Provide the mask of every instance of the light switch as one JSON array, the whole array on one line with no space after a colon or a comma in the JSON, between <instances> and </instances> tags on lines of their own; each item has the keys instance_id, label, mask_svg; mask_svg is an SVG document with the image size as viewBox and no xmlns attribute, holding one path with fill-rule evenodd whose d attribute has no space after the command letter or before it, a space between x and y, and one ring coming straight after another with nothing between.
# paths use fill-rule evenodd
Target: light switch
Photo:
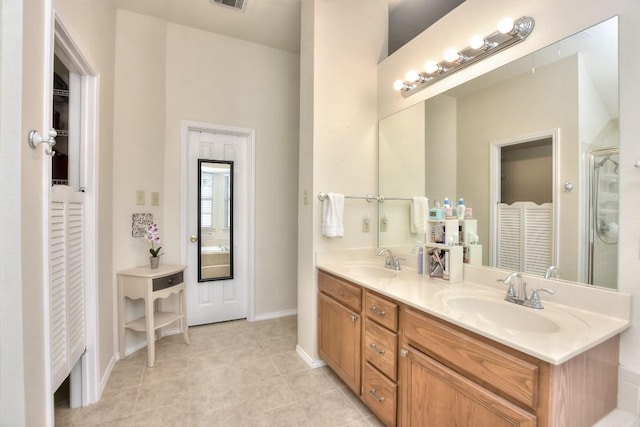
<instances>
[{"instance_id":1,"label":"light switch","mask_svg":"<svg viewBox=\"0 0 640 427\"><path fill-rule=\"evenodd\" d=\"M136 204L139 205L144 205L145 203L145 191L141 190L137 190L136 193Z\"/></svg>"},{"instance_id":2,"label":"light switch","mask_svg":"<svg viewBox=\"0 0 640 427\"><path fill-rule=\"evenodd\" d=\"M154 206L159 206L159 192L151 192L151 205Z\"/></svg>"}]
</instances>

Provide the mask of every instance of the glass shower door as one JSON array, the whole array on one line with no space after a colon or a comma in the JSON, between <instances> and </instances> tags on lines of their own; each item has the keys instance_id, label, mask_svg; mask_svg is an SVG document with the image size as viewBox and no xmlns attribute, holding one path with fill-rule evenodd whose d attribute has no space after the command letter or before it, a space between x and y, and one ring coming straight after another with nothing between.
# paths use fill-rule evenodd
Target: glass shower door
<instances>
[{"instance_id":1,"label":"glass shower door","mask_svg":"<svg viewBox=\"0 0 640 427\"><path fill-rule=\"evenodd\" d=\"M618 248L619 174L619 156L617 146L605 149L592 151L590 161L591 182L590 225L589 283L594 285L608 287L615 289L617 282Z\"/></svg>"}]
</instances>

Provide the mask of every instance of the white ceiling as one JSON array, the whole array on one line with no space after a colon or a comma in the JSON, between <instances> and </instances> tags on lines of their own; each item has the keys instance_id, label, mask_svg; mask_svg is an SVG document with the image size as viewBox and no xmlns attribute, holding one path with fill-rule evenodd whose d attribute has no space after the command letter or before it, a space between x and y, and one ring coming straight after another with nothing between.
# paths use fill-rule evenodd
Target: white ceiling
<instances>
[{"instance_id":1,"label":"white ceiling","mask_svg":"<svg viewBox=\"0 0 640 427\"><path fill-rule=\"evenodd\" d=\"M295 53L299 53L300 47L300 10L301 0L248 0L245 10L241 11L225 6L211 4L208 0L115 0L116 6L121 9L142 14L161 18L167 21L252 42Z\"/></svg>"},{"instance_id":2,"label":"white ceiling","mask_svg":"<svg viewBox=\"0 0 640 427\"><path fill-rule=\"evenodd\" d=\"M207 0L114 0L118 8L163 19L167 21L256 43L299 54L300 46L300 14L301 0L248 0L244 11L239 11L228 7L212 4ZM393 52L465 0L389 0L390 13L389 24L389 53Z\"/></svg>"}]
</instances>

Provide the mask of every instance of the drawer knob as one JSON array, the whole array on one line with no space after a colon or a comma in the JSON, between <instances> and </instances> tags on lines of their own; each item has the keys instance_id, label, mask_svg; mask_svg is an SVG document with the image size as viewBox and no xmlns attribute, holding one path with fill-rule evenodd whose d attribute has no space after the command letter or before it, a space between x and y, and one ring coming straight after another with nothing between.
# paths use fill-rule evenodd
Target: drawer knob
<instances>
[{"instance_id":1,"label":"drawer knob","mask_svg":"<svg viewBox=\"0 0 640 427\"><path fill-rule=\"evenodd\" d=\"M380 309L374 305L370 307L370 311L380 316L385 316L386 312L385 311Z\"/></svg>"},{"instance_id":2,"label":"drawer knob","mask_svg":"<svg viewBox=\"0 0 640 427\"><path fill-rule=\"evenodd\" d=\"M406 349L402 349L400 352L401 356L404 357L408 357L409 351Z\"/></svg>"},{"instance_id":3,"label":"drawer knob","mask_svg":"<svg viewBox=\"0 0 640 427\"><path fill-rule=\"evenodd\" d=\"M385 349L381 348L378 348L376 344L374 343L370 343L372 344L369 344L370 349L371 349L376 352L380 355L386 354L385 353Z\"/></svg>"},{"instance_id":4,"label":"drawer knob","mask_svg":"<svg viewBox=\"0 0 640 427\"><path fill-rule=\"evenodd\" d=\"M377 402L381 403L385 401L385 397L383 396L378 396L376 393L375 387L370 390L370 393Z\"/></svg>"},{"instance_id":5,"label":"drawer knob","mask_svg":"<svg viewBox=\"0 0 640 427\"><path fill-rule=\"evenodd\" d=\"M353 314L351 314L350 317L351 321L354 323L356 322L357 318L357 316Z\"/></svg>"}]
</instances>

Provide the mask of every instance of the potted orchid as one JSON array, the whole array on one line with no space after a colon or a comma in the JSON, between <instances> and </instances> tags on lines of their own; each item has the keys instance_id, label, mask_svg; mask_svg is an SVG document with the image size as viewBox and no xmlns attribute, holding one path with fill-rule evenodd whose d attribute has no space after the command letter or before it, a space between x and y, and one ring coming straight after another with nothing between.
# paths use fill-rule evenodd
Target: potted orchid
<instances>
[{"instance_id":1,"label":"potted orchid","mask_svg":"<svg viewBox=\"0 0 640 427\"><path fill-rule=\"evenodd\" d=\"M160 251L162 249L161 245L156 248L156 244L160 243L159 229L156 223L147 225L145 238L150 241L151 247L149 251L151 255L150 260L150 264L151 268L158 268L159 263Z\"/></svg>"}]
</instances>

